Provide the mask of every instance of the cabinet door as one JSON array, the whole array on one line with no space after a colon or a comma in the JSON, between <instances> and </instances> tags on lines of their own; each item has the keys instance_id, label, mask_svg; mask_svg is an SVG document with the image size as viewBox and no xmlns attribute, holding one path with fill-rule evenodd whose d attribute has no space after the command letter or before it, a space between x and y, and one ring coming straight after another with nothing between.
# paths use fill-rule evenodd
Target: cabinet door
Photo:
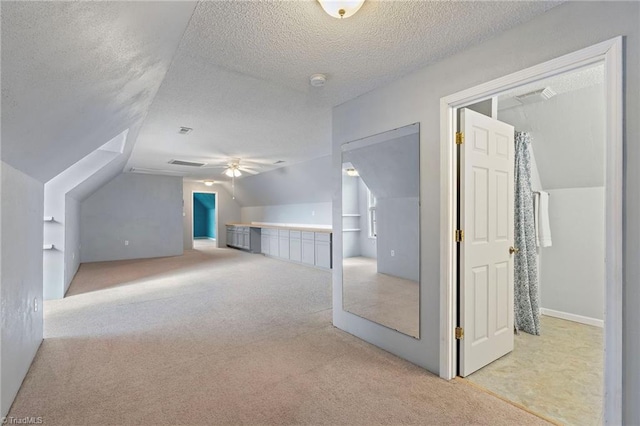
<instances>
[{"instance_id":1,"label":"cabinet door","mask_svg":"<svg viewBox=\"0 0 640 426\"><path fill-rule=\"evenodd\" d=\"M272 256L279 256L278 239L278 237L276 236L271 235L269 239L269 243L270 247L269 250L269 254Z\"/></svg>"},{"instance_id":2,"label":"cabinet door","mask_svg":"<svg viewBox=\"0 0 640 426\"><path fill-rule=\"evenodd\" d=\"M314 240L302 239L302 263L313 265L315 264L315 249Z\"/></svg>"},{"instance_id":3,"label":"cabinet door","mask_svg":"<svg viewBox=\"0 0 640 426\"><path fill-rule=\"evenodd\" d=\"M261 253L266 254L270 254L269 250L270 246L270 237L262 232L261 237Z\"/></svg>"},{"instance_id":4,"label":"cabinet door","mask_svg":"<svg viewBox=\"0 0 640 426\"><path fill-rule=\"evenodd\" d=\"M289 259L290 248L289 246L290 240L288 236L280 236L278 237L279 241L279 257L286 259Z\"/></svg>"},{"instance_id":5,"label":"cabinet door","mask_svg":"<svg viewBox=\"0 0 640 426\"><path fill-rule=\"evenodd\" d=\"M233 243L233 239L232 241L233 235L232 231L228 230L227 229L226 238L226 244L227 246L231 246Z\"/></svg>"},{"instance_id":6,"label":"cabinet door","mask_svg":"<svg viewBox=\"0 0 640 426\"><path fill-rule=\"evenodd\" d=\"M327 241L315 241L315 265L319 267L330 269L331 267L331 243Z\"/></svg>"},{"instance_id":7,"label":"cabinet door","mask_svg":"<svg viewBox=\"0 0 640 426\"><path fill-rule=\"evenodd\" d=\"M243 240L242 248L243 246L243 248L248 250L250 247L250 236L248 232L242 234Z\"/></svg>"},{"instance_id":8,"label":"cabinet door","mask_svg":"<svg viewBox=\"0 0 640 426\"><path fill-rule=\"evenodd\" d=\"M301 260L301 242L302 240L298 238L291 237L290 239L289 250L290 248L289 259L298 262L302 261Z\"/></svg>"}]
</instances>

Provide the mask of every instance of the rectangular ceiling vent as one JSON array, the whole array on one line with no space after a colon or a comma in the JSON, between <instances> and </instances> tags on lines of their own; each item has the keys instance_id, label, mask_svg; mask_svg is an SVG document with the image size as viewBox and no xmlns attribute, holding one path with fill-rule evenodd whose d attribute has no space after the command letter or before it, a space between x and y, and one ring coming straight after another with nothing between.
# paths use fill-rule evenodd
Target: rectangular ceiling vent
<instances>
[{"instance_id":1,"label":"rectangular ceiling vent","mask_svg":"<svg viewBox=\"0 0 640 426\"><path fill-rule=\"evenodd\" d=\"M274 165L281 164L285 162L284 160L279 160L273 163Z\"/></svg>"},{"instance_id":2,"label":"rectangular ceiling vent","mask_svg":"<svg viewBox=\"0 0 640 426\"><path fill-rule=\"evenodd\" d=\"M169 164L181 166L197 167L201 167L205 165L206 163L193 162L173 159L174 160L169 161Z\"/></svg>"},{"instance_id":3,"label":"rectangular ceiling vent","mask_svg":"<svg viewBox=\"0 0 640 426\"><path fill-rule=\"evenodd\" d=\"M190 133L194 129L187 127L180 127L179 132L177 132L181 135L186 135Z\"/></svg>"},{"instance_id":4,"label":"rectangular ceiling vent","mask_svg":"<svg viewBox=\"0 0 640 426\"><path fill-rule=\"evenodd\" d=\"M524 104L529 104L548 100L555 96L556 96L556 92L552 89L550 87L546 87L546 88L527 93L522 95L516 96L519 101Z\"/></svg>"}]
</instances>

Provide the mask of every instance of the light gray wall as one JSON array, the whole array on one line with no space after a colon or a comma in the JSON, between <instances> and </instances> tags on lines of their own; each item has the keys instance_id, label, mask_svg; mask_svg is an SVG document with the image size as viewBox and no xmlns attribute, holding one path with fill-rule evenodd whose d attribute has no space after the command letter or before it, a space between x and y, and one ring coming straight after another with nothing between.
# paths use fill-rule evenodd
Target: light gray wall
<instances>
[{"instance_id":1,"label":"light gray wall","mask_svg":"<svg viewBox=\"0 0 640 426\"><path fill-rule=\"evenodd\" d=\"M121 174L82 202L80 214L81 220L81 262L88 262L181 255L183 251L183 228L181 219L182 211L182 178L177 177L133 174ZM125 247L125 239L130 243Z\"/></svg>"},{"instance_id":2,"label":"light gray wall","mask_svg":"<svg viewBox=\"0 0 640 426\"><path fill-rule=\"evenodd\" d=\"M334 108L333 113L333 144L334 232L340 233L341 196L340 192L341 172L340 144L415 122L420 122L421 156L421 251L421 340L416 340L372 323L342 310L341 257L334 256L333 316L336 326L437 373L439 369L440 243L440 98L620 35L625 35L625 190L624 249L626 254L624 272L623 383L625 424L634 424L640 416L640 360L640 334L636 331L640 320L640 264L640 198L640 132L639 128L640 66L639 60L640 44L640 4L633 2L567 2L520 26L387 85ZM334 253L342 253L341 241L336 238Z\"/></svg>"},{"instance_id":3,"label":"light gray wall","mask_svg":"<svg viewBox=\"0 0 640 426\"><path fill-rule=\"evenodd\" d=\"M331 225L331 156L325 156L301 163L283 167L267 172L252 176L246 176L236 180L236 198L242 209L242 222L272 222L325 225Z\"/></svg>"},{"instance_id":4,"label":"light gray wall","mask_svg":"<svg viewBox=\"0 0 640 426\"><path fill-rule=\"evenodd\" d=\"M419 198L385 198L377 200L376 206L377 222L377 258L378 272L411 280L418 281L420 269L419 254L420 250L419 231Z\"/></svg>"},{"instance_id":5,"label":"light gray wall","mask_svg":"<svg viewBox=\"0 0 640 426\"><path fill-rule=\"evenodd\" d=\"M349 176L344 173L342 175L342 197L343 213L347 215L352 214L361 214L360 210L359 189L361 179L356 176ZM343 245L343 258L361 256L360 237L361 231L342 231ZM343 229L362 229L362 217L352 216L342 216Z\"/></svg>"},{"instance_id":6,"label":"light gray wall","mask_svg":"<svg viewBox=\"0 0 640 426\"><path fill-rule=\"evenodd\" d=\"M245 223L257 222L297 224L318 225L330 225L332 216L332 206L331 202L324 202L320 203L315 203L293 204L244 207L241 208L241 221Z\"/></svg>"},{"instance_id":7,"label":"light gray wall","mask_svg":"<svg viewBox=\"0 0 640 426\"><path fill-rule=\"evenodd\" d=\"M541 249L542 256L541 295L541 307L571 314L604 320L604 262L605 258L604 241L604 186L594 188L573 188L549 190L550 198L549 215L553 246Z\"/></svg>"},{"instance_id":8,"label":"light gray wall","mask_svg":"<svg viewBox=\"0 0 640 426\"><path fill-rule=\"evenodd\" d=\"M216 239L218 247L226 247L226 224L240 221L240 206L232 197L224 185L216 184L210 187L206 186L201 182L183 181L183 188L182 230L183 240L183 246L185 250L193 249L193 244L192 231L193 227L192 192L217 192L216 207L218 218L216 225Z\"/></svg>"},{"instance_id":9,"label":"light gray wall","mask_svg":"<svg viewBox=\"0 0 640 426\"><path fill-rule=\"evenodd\" d=\"M44 189L41 183L2 162L1 197L2 218L1 227L1 252L2 258L1 283L1 337L0 377L0 416L6 416L43 338L42 289L43 268L42 259L43 229L43 209ZM34 308L34 298L38 306L37 313Z\"/></svg>"},{"instance_id":10,"label":"light gray wall","mask_svg":"<svg viewBox=\"0 0 640 426\"><path fill-rule=\"evenodd\" d=\"M65 267L64 276L64 293L66 293L80 265L80 250L81 246L80 239L80 226L81 220L80 211L81 203L70 195L65 195L65 239L64 262Z\"/></svg>"},{"instance_id":11,"label":"light gray wall","mask_svg":"<svg viewBox=\"0 0 640 426\"><path fill-rule=\"evenodd\" d=\"M377 258L377 238L369 238L368 197L367 188L362 179L358 179L359 184L358 187L359 215L360 213L360 230L359 235L360 255L366 257L373 258Z\"/></svg>"}]
</instances>

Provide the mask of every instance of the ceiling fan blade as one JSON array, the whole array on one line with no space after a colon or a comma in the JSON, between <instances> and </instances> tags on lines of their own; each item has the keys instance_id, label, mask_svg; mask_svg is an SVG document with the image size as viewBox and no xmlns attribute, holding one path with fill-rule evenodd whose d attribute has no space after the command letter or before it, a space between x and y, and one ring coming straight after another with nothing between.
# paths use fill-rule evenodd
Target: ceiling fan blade
<instances>
[{"instance_id":1,"label":"ceiling fan blade","mask_svg":"<svg viewBox=\"0 0 640 426\"><path fill-rule=\"evenodd\" d=\"M250 168L241 167L238 169L242 172L245 172L252 175L255 175L261 172L258 171Z\"/></svg>"}]
</instances>

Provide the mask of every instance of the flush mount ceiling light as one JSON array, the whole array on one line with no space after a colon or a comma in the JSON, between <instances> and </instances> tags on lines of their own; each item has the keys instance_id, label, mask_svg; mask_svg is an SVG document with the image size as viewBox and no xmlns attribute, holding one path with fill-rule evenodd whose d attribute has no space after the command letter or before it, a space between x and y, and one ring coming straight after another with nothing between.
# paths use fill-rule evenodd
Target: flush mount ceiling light
<instances>
[{"instance_id":1,"label":"flush mount ceiling light","mask_svg":"<svg viewBox=\"0 0 640 426\"><path fill-rule=\"evenodd\" d=\"M353 15L360 9L364 2L364 0L318 0L318 1L326 13L333 17L338 18L347 18Z\"/></svg>"},{"instance_id":2,"label":"flush mount ceiling light","mask_svg":"<svg viewBox=\"0 0 640 426\"><path fill-rule=\"evenodd\" d=\"M353 177L359 176L359 175L358 171L354 168L347 168L346 171L347 175Z\"/></svg>"},{"instance_id":3,"label":"flush mount ceiling light","mask_svg":"<svg viewBox=\"0 0 640 426\"><path fill-rule=\"evenodd\" d=\"M203 182L205 186L209 186L209 187L214 185L215 182L213 181L205 181Z\"/></svg>"}]
</instances>

